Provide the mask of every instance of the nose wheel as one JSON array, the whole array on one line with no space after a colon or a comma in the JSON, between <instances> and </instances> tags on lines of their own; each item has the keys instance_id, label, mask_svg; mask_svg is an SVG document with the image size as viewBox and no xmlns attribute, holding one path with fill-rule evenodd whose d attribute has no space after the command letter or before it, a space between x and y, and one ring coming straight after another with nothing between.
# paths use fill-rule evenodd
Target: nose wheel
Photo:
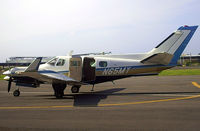
<instances>
[{"instance_id":1,"label":"nose wheel","mask_svg":"<svg viewBox=\"0 0 200 131\"><path fill-rule=\"evenodd\" d=\"M13 93L13 96L17 97L20 96L20 92L18 88L17 91L16 89Z\"/></svg>"}]
</instances>

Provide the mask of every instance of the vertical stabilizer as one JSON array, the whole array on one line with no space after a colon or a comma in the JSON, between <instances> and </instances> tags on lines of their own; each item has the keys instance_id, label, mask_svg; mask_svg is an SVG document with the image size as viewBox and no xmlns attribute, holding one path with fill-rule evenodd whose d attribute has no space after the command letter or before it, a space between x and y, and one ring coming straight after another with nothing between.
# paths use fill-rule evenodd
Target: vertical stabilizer
<instances>
[{"instance_id":1,"label":"vertical stabilizer","mask_svg":"<svg viewBox=\"0 0 200 131\"><path fill-rule=\"evenodd\" d=\"M174 32L169 36L162 42L151 51L148 53L148 57L150 57L156 54L160 54L163 53L168 54L170 54L165 56L167 56L172 55L171 59L168 59L168 64L177 64L177 62L180 57L180 56L189 42L197 28L199 27L197 26L183 26L178 29L178 30ZM166 57L162 58L164 60L165 58ZM149 61L150 62L151 62L150 58ZM156 64L155 61L154 63Z\"/></svg>"}]
</instances>

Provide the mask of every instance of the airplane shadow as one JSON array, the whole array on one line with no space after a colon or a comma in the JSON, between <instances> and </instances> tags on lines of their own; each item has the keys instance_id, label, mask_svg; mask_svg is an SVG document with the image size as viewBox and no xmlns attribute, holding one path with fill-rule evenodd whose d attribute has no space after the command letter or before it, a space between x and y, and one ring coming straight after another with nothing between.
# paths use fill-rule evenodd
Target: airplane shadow
<instances>
[{"instance_id":1,"label":"airplane shadow","mask_svg":"<svg viewBox=\"0 0 200 131\"><path fill-rule=\"evenodd\" d=\"M70 99L74 100L73 106L80 107L94 107L98 106L98 104L101 100L105 99L109 96L125 96L132 95L130 96L137 95L145 95L164 94L197 94L197 93L199 94L200 92L143 92L125 93L116 93L123 90L127 88L113 88L115 89L110 89L101 91L91 92L82 92L78 94L68 94L63 97L63 99ZM53 98L47 98L49 99L53 99L57 100L59 99ZM50 96L52 97L52 95L47 95ZM41 95L39 96L43 96L45 95ZM45 96L47 96L46 94Z\"/></svg>"},{"instance_id":2,"label":"airplane shadow","mask_svg":"<svg viewBox=\"0 0 200 131\"><path fill-rule=\"evenodd\" d=\"M85 107L96 107L98 104L102 99L106 99L109 96L120 96L137 95L145 95L149 94L150 95L159 94L163 95L161 94L193 94L200 93L200 92L146 92L130 93L115 93L118 92L125 89L126 88L116 88L118 89L103 90L105 91L96 92L92 94L91 93L79 94L74 95L74 106Z\"/></svg>"},{"instance_id":3,"label":"airplane shadow","mask_svg":"<svg viewBox=\"0 0 200 131\"><path fill-rule=\"evenodd\" d=\"M64 95L64 98L63 96L62 100L65 99L73 99L74 101L73 106L86 107L96 107L98 104L102 99L106 99L108 95L110 95L116 92L122 91L123 90L127 88L113 88L115 89L110 89L101 91L91 92L81 92L78 94L68 94ZM60 100L54 97L52 96L54 95L38 95L41 97L52 97L50 98L46 98L44 99Z\"/></svg>"},{"instance_id":4,"label":"airplane shadow","mask_svg":"<svg viewBox=\"0 0 200 131\"><path fill-rule=\"evenodd\" d=\"M110 89L102 91L89 93L84 93L84 92L80 94L76 94L72 95L74 96L74 104L73 104L74 106L85 107L96 107L98 104L102 99L106 99L108 95L112 94L116 92L118 92L125 89L126 88L113 88L115 89Z\"/></svg>"}]
</instances>

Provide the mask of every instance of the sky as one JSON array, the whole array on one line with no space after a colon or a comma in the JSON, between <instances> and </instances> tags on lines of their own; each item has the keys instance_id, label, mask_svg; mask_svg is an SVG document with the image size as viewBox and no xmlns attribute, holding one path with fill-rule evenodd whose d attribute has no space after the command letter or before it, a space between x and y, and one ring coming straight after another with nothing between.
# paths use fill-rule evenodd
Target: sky
<instances>
[{"instance_id":1,"label":"sky","mask_svg":"<svg viewBox=\"0 0 200 131\"><path fill-rule=\"evenodd\" d=\"M181 26L186 25L200 25L200 19L199 15L200 9L200 0L127 0L0 0L0 62L5 62L7 58L14 56L48 56L67 55L73 49L74 54L100 52L112 52L112 54L141 53L148 52L165 39L170 34ZM198 29L184 52L186 54L196 54L200 53L200 29Z\"/></svg>"}]
</instances>

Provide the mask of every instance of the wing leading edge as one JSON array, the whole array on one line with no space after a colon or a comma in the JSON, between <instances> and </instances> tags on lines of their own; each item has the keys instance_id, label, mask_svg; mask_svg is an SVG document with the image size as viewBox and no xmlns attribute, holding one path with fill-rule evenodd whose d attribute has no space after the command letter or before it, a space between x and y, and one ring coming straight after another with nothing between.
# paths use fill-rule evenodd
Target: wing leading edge
<instances>
[{"instance_id":1,"label":"wing leading edge","mask_svg":"<svg viewBox=\"0 0 200 131\"><path fill-rule=\"evenodd\" d=\"M75 85L80 85L84 84L75 80L60 73L54 72L50 72L46 71L48 72L42 71L37 73L39 74L37 75L40 75L40 77L44 77L46 79L50 79L52 81L61 81L71 85L77 84Z\"/></svg>"}]
</instances>

